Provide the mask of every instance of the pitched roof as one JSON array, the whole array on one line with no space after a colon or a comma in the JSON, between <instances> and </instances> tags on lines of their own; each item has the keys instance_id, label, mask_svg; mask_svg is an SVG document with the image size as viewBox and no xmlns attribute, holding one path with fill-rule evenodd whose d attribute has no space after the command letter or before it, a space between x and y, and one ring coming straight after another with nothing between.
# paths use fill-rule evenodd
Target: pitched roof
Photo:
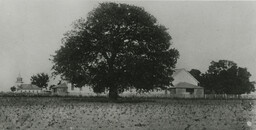
<instances>
[{"instance_id":1,"label":"pitched roof","mask_svg":"<svg viewBox=\"0 0 256 130\"><path fill-rule=\"evenodd\" d=\"M173 87L171 88L192 88L199 89L203 89L203 87L198 86L185 82L181 82L179 83Z\"/></svg>"},{"instance_id":2,"label":"pitched roof","mask_svg":"<svg viewBox=\"0 0 256 130\"><path fill-rule=\"evenodd\" d=\"M68 88L67 84L65 83L61 83L63 84L57 85L51 88Z\"/></svg>"},{"instance_id":3,"label":"pitched roof","mask_svg":"<svg viewBox=\"0 0 256 130\"><path fill-rule=\"evenodd\" d=\"M185 69L175 69L172 76L174 77L183 70Z\"/></svg>"},{"instance_id":4,"label":"pitched roof","mask_svg":"<svg viewBox=\"0 0 256 130\"><path fill-rule=\"evenodd\" d=\"M32 84L21 84L18 88L17 90L40 90L42 89L37 86Z\"/></svg>"},{"instance_id":5,"label":"pitched roof","mask_svg":"<svg viewBox=\"0 0 256 130\"><path fill-rule=\"evenodd\" d=\"M180 73L180 72L184 71L185 72L191 77L198 83L200 82L195 78L193 78L195 77L188 72L188 71L183 68L181 69L175 69L173 75L172 76L174 77Z\"/></svg>"}]
</instances>

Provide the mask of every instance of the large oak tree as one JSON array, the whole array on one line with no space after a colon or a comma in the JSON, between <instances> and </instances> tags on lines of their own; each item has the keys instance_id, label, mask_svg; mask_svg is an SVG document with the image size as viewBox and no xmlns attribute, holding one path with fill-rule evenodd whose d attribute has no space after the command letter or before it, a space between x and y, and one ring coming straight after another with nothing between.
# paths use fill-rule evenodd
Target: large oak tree
<instances>
[{"instance_id":1,"label":"large oak tree","mask_svg":"<svg viewBox=\"0 0 256 130\"><path fill-rule=\"evenodd\" d=\"M87 85L93 87L95 92L101 92L109 89L109 97L115 99L118 97L118 93L130 87L143 90L151 90L157 87L163 88L169 85L173 79L171 76L175 67L179 54L177 50L170 47L171 43L171 37L168 32L166 27L158 23L155 17L145 11L143 8L131 5L112 3L101 3L100 5L89 13L87 19L82 18L76 21L75 21L73 29L65 34L62 40L63 44L53 57L53 64L54 75L60 75L63 79L67 80L77 87L81 87Z\"/></svg>"}]
</instances>

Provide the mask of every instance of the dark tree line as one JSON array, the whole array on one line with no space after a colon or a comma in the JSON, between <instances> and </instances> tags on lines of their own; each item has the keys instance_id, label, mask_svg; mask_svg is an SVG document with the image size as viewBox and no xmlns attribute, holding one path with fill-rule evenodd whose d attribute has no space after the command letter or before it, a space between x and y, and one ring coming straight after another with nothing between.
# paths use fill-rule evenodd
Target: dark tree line
<instances>
[{"instance_id":1,"label":"dark tree line","mask_svg":"<svg viewBox=\"0 0 256 130\"><path fill-rule=\"evenodd\" d=\"M224 60L219 60L218 62L212 61L206 73L201 73L199 70L193 69L189 72L200 82L200 86L204 87L205 89L205 93L227 94L243 94L252 92L256 91L254 86L255 82L251 82L249 78L251 77L251 75L247 70L247 68L238 67L236 63L232 61Z\"/></svg>"}]
</instances>

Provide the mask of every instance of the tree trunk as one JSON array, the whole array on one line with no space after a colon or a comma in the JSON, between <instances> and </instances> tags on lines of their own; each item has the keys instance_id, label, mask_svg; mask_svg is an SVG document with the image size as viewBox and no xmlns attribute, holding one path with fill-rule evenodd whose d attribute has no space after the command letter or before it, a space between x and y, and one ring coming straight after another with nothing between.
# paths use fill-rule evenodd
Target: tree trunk
<instances>
[{"instance_id":1,"label":"tree trunk","mask_svg":"<svg viewBox=\"0 0 256 130\"><path fill-rule=\"evenodd\" d=\"M118 88L115 84L114 82L115 80L113 66L114 61L116 54L113 54L109 60L108 59L109 71L109 79L108 77L109 81L109 85L108 83L109 87L109 98L112 100L117 100L118 98Z\"/></svg>"},{"instance_id":2,"label":"tree trunk","mask_svg":"<svg viewBox=\"0 0 256 130\"><path fill-rule=\"evenodd\" d=\"M113 100L117 100L118 96L118 91L116 86L110 86L109 93L109 98Z\"/></svg>"}]
</instances>

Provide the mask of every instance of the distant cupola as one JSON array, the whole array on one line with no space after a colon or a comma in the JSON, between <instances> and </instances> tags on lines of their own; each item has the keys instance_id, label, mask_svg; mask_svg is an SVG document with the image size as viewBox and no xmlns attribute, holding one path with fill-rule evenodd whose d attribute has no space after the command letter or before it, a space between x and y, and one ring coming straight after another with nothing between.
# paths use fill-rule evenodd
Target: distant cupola
<instances>
[{"instance_id":1,"label":"distant cupola","mask_svg":"<svg viewBox=\"0 0 256 130\"><path fill-rule=\"evenodd\" d=\"M18 87L19 86L23 83L22 78L20 74L20 72L17 78L17 79L16 83Z\"/></svg>"}]
</instances>

